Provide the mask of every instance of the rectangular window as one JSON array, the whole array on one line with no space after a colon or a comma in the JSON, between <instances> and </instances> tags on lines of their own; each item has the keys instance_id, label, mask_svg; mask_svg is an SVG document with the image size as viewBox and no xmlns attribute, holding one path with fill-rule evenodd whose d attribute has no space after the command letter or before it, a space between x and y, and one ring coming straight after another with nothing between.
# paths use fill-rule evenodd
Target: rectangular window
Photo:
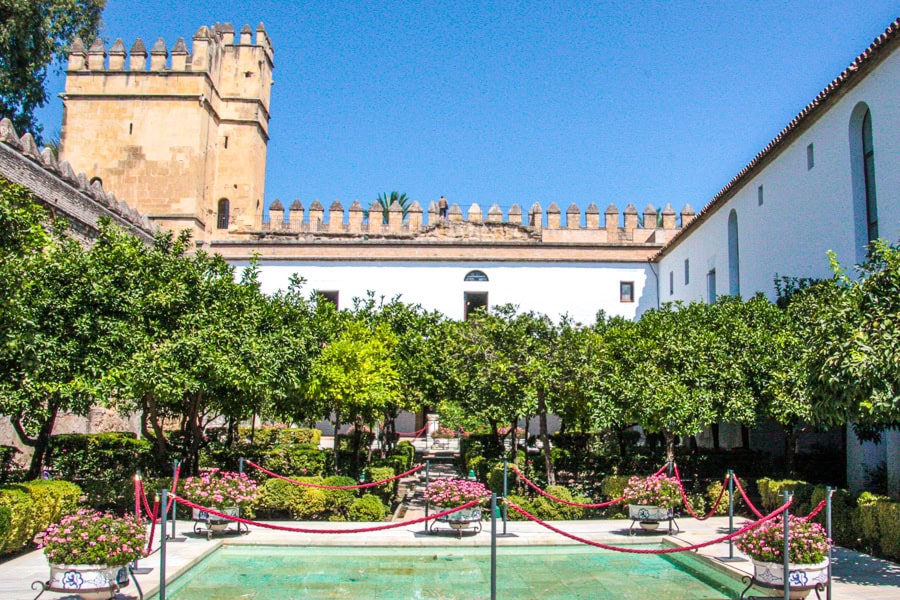
<instances>
[{"instance_id":1,"label":"rectangular window","mask_svg":"<svg viewBox=\"0 0 900 600\"><path fill-rule=\"evenodd\" d=\"M630 281L620 281L620 302L625 303L630 303L634 302L634 283Z\"/></svg>"},{"instance_id":2,"label":"rectangular window","mask_svg":"<svg viewBox=\"0 0 900 600\"><path fill-rule=\"evenodd\" d=\"M758 197L758 206L762 206L764 202L764 190L762 185L760 185L759 184L757 193Z\"/></svg>"},{"instance_id":3,"label":"rectangular window","mask_svg":"<svg viewBox=\"0 0 900 600\"><path fill-rule=\"evenodd\" d=\"M316 293L325 301L329 302L333 304L335 308L339 308L339 291L335 291L317 290Z\"/></svg>"},{"instance_id":4,"label":"rectangular window","mask_svg":"<svg viewBox=\"0 0 900 600\"><path fill-rule=\"evenodd\" d=\"M807 147L807 169L810 170L814 167L814 147L811 142Z\"/></svg>"},{"instance_id":5,"label":"rectangular window","mask_svg":"<svg viewBox=\"0 0 900 600\"><path fill-rule=\"evenodd\" d=\"M687 285L690 283L690 270L689 259L685 259L684 262L684 284Z\"/></svg>"},{"instance_id":6,"label":"rectangular window","mask_svg":"<svg viewBox=\"0 0 900 600\"><path fill-rule=\"evenodd\" d=\"M674 294L674 272L670 270L669 275L669 292L670 296Z\"/></svg>"},{"instance_id":7,"label":"rectangular window","mask_svg":"<svg viewBox=\"0 0 900 600\"><path fill-rule=\"evenodd\" d=\"M707 277L707 298L708 304L715 304L717 296L716 289L716 272L714 268L708 272Z\"/></svg>"},{"instance_id":8,"label":"rectangular window","mask_svg":"<svg viewBox=\"0 0 900 600\"><path fill-rule=\"evenodd\" d=\"M479 309L487 311L488 309L488 292L464 292L464 319L467 320L472 312Z\"/></svg>"}]
</instances>

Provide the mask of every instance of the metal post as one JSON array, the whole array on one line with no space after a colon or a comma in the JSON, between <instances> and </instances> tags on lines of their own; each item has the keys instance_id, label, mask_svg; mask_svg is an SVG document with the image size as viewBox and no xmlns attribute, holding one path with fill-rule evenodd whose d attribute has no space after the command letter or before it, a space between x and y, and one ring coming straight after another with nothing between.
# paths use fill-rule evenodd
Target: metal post
<instances>
[{"instance_id":1,"label":"metal post","mask_svg":"<svg viewBox=\"0 0 900 600\"><path fill-rule=\"evenodd\" d=\"M503 499L505 500L508 494L508 462L504 461ZM502 512L503 528L503 536L507 535L508 507L504 501Z\"/></svg>"},{"instance_id":2,"label":"metal post","mask_svg":"<svg viewBox=\"0 0 900 600\"><path fill-rule=\"evenodd\" d=\"M733 493L734 489L733 480L733 470L729 469L728 471L729 515L729 535L733 534L734 530L733 525L733 512L734 502ZM734 560L733 539L729 537L729 559Z\"/></svg>"},{"instance_id":3,"label":"metal post","mask_svg":"<svg viewBox=\"0 0 900 600\"><path fill-rule=\"evenodd\" d=\"M426 478L425 487L427 492L430 482L430 460L426 460L426 465L425 470ZM425 507L425 518L427 519L429 515L429 504L426 500ZM425 528L427 532L429 528L427 523L429 523L426 519L425 524Z\"/></svg>"},{"instance_id":4,"label":"metal post","mask_svg":"<svg viewBox=\"0 0 900 600\"><path fill-rule=\"evenodd\" d=\"M177 502L172 502L172 513L171 534L171 538L176 538L176 533L175 529L176 525ZM173 485L175 484L175 480L178 471L179 461L176 459L173 464ZM164 511L167 503L163 502ZM173 493L177 493L177 490L172 489Z\"/></svg>"},{"instance_id":5,"label":"metal post","mask_svg":"<svg viewBox=\"0 0 900 600\"><path fill-rule=\"evenodd\" d=\"M244 458L242 455L239 460L239 473L241 473L241 475L244 471Z\"/></svg>"},{"instance_id":6,"label":"metal post","mask_svg":"<svg viewBox=\"0 0 900 600\"><path fill-rule=\"evenodd\" d=\"M164 488L161 493L161 501L163 509L161 517L160 542L160 572L159 595L159 600L166 600L166 575L165 570L166 564L166 532L165 534L167 515L165 508L168 498L168 491Z\"/></svg>"},{"instance_id":7,"label":"metal post","mask_svg":"<svg viewBox=\"0 0 900 600\"><path fill-rule=\"evenodd\" d=\"M831 600L832 596L832 582L831 578L832 570L832 549L833 545L832 536L832 495L834 491L833 487L827 486L826 489L826 531L828 539L828 559L827 574L826 599Z\"/></svg>"},{"instance_id":8,"label":"metal post","mask_svg":"<svg viewBox=\"0 0 900 600\"><path fill-rule=\"evenodd\" d=\"M783 522L783 540L784 544L783 551L783 578L784 600L790 600L790 590L789 547L789 508L786 508L782 514ZM783 493L784 504L787 504L791 497L789 492L786 489Z\"/></svg>"},{"instance_id":9,"label":"metal post","mask_svg":"<svg viewBox=\"0 0 900 600\"><path fill-rule=\"evenodd\" d=\"M497 498L496 493L492 493L491 500L491 520L492 524L491 533L491 587L490 594L491 600L496 600L497 594L497 566L496 555L497 545L496 541L497 537L496 514L497 504Z\"/></svg>"}]
</instances>

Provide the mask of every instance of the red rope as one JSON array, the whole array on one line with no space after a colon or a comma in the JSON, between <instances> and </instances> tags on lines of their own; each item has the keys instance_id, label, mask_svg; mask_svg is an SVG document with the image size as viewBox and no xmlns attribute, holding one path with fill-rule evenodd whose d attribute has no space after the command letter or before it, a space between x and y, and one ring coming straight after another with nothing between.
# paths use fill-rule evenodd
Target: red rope
<instances>
[{"instance_id":1,"label":"red rope","mask_svg":"<svg viewBox=\"0 0 900 600\"><path fill-rule=\"evenodd\" d=\"M366 528L335 530L327 530L309 529L269 524L241 518L223 513L211 508L205 507L173 495L173 498L183 505L201 510L217 517L237 522L275 530L300 533L323 534L339 534L372 532L412 525L435 519L455 513L464 509L473 507L479 504L482 500L474 500L465 504L430 516L407 521Z\"/></svg>"},{"instance_id":2,"label":"red rope","mask_svg":"<svg viewBox=\"0 0 900 600\"><path fill-rule=\"evenodd\" d=\"M411 432L404 432L394 431L395 434L402 436L407 436L411 435L416 438L427 430L427 424L418 430Z\"/></svg>"},{"instance_id":3,"label":"red rope","mask_svg":"<svg viewBox=\"0 0 900 600\"><path fill-rule=\"evenodd\" d=\"M801 520L806 521L810 521L817 516L820 511L824 508L826 504L826 500L822 500L806 517L802 517Z\"/></svg>"},{"instance_id":4,"label":"red rope","mask_svg":"<svg viewBox=\"0 0 900 600\"><path fill-rule=\"evenodd\" d=\"M335 490L348 490L369 488L381 485L405 477L422 469L425 465L420 465L408 471L380 481L363 484L344 486L330 486L298 481L275 473L245 459L245 463L271 476L288 482L296 485L320 489Z\"/></svg>"},{"instance_id":5,"label":"red rope","mask_svg":"<svg viewBox=\"0 0 900 600\"><path fill-rule=\"evenodd\" d=\"M744 500L747 505L757 518L762 518L762 514L749 499L738 477L734 476L734 481Z\"/></svg>"},{"instance_id":6,"label":"red rope","mask_svg":"<svg viewBox=\"0 0 900 600\"><path fill-rule=\"evenodd\" d=\"M155 531L156 525L159 520L153 517L159 508L159 501L157 498L154 503L154 508L151 514L151 527L150 536L148 542L147 549L144 554L145 557L151 553Z\"/></svg>"},{"instance_id":7,"label":"red rope","mask_svg":"<svg viewBox=\"0 0 900 600\"><path fill-rule=\"evenodd\" d=\"M172 492L176 491L178 488L178 484L181 466L179 463L176 467L175 473L173 479ZM171 510L174 501L173 499L169 499L166 508L166 514Z\"/></svg>"},{"instance_id":8,"label":"red rope","mask_svg":"<svg viewBox=\"0 0 900 600\"><path fill-rule=\"evenodd\" d=\"M688 497L684 488L677 465L676 463L674 466L674 473L678 483L679 488L683 501L685 507L690 515L697 520L702 521L708 519L714 515L725 493L728 480L728 476L727 474L722 485L722 489L712 508L709 513L702 517L698 516L692 509L689 503Z\"/></svg>"},{"instance_id":9,"label":"red rope","mask_svg":"<svg viewBox=\"0 0 900 600\"><path fill-rule=\"evenodd\" d=\"M580 543L608 550L626 553L641 554L668 554L695 550L732 539L780 515L792 504L792 499L780 508L757 521L747 525L741 529L731 534L705 542L682 547L667 548L655 550L630 548L613 546L585 539L561 530L535 517L506 499L505 503L528 519L533 521L548 529Z\"/></svg>"},{"instance_id":10,"label":"red rope","mask_svg":"<svg viewBox=\"0 0 900 600\"><path fill-rule=\"evenodd\" d=\"M571 506L589 509L606 507L620 502L624 500L624 496L615 499L600 503L588 504L571 502L554 496L541 489L531 481L520 471L516 465L511 465L513 472L529 486L539 494L552 500L559 503ZM664 465L654 476L663 472L667 468Z\"/></svg>"}]
</instances>

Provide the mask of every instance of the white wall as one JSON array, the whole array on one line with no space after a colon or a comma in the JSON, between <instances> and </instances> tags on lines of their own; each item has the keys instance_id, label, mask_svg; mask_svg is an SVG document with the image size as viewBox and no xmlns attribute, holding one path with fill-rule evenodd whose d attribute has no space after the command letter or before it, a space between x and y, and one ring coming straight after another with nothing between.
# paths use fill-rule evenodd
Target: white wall
<instances>
[{"instance_id":1,"label":"white wall","mask_svg":"<svg viewBox=\"0 0 900 600\"><path fill-rule=\"evenodd\" d=\"M740 264L740 291L745 298L760 290L774 299L774 275L830 277L827 250L833 250L843 265L850 266L858 260L851 171L850 120L855 106L862 101L868 105L872 116L877 198L880 236L895 242L900 234L900 103L896 92L900 83L900 50L895 52L844 96L768 165L743 185L733 198L692 231L660 260L660 301L707 299L707 271L716 268L718 294L728 294L728 256L727 227L730 210L735 209L738 219ZM814 145L815 167L807 170L807 145ZM685 258L690 260L690 284L684 285L683 266ZM669 293L669 271L674 271L674 294ZM758 205L758 188L762 184L764 203Z\"/></svg>"},{"instance_id":2,"label":"white wall","mask_svg":"<svg viewBox=\"0 0 900 600\"><path fill-rule=\"evenodd\" d=\"M464 292L487 292L490 306L508 303L517 304L521 311L536 311L556 319L564 313L585 324L593 323L598 310L631 319L656 305L656 282L652 271L646 263L634 264L531 263L387 262L328 262L262 261L260 276L263 291L269 293L285 288L292 274L297 273L307 280L307 290L338 290L340 308L351 308L353 297L363 297L370 290L389 299L397 295L405 302L422 304L425 308L438 310L453 319L462 319L464 315ZM620 303L620 281L634 281L635 301L631 303ZM489 277L489 282L465 282L464 277L472 270L481 270ZM247 267L247 262L234 262L237 267Z\"/></svg>"}]
</instances>

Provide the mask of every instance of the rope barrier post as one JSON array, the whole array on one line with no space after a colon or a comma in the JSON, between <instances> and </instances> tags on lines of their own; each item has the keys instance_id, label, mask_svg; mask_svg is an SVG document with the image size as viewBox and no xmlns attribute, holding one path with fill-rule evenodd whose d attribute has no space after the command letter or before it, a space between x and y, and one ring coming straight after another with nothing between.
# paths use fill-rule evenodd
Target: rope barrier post
<instances>
[{"instance_id":1,"label":"rope barrier post","mask_svg":"<svg viewBox=\"0 0 900 600\"><path fill-rule=\"evenodd\" d=\"M728 532L730 536L735 531L733 522L734 516L734 472L730 468L727 472L729 503L728 511L729 519L729 523ZM733 538L729 538L728 542L729 546L729 554L727 558L723 558L719 560L727 562L738 562L746 560L744 558L734 556Z\"/></svg>"},{"instance_id":2,"label":"rope barrier post","mask_svg":"<svg viewBox=\"0 0 900 600\"><path fill-rule=\"evenodd\" d=\"M497 543L497 525L496 521L497 505L497 497L496 493L492 493L491 498L491 574L491 578L490 583L491 587L490 594L491 600L496 600L497 594L497 563L496 559Z\"/></svg>"},{"instance_id":3,"label":"rope barrier post","mask_svg":"<svg viewBox=\"0 0 900 600\"><path fill-rule=\"evenodd\" d=\"M244 473L244 458L242 455L239 460L239 468L238 472L242 474Z\"/></svg>"},{"instance_id":4,"label":"rope barrier post","mask_svg":"<svg viewBox=\"0 0 900 600\"><path fill-rule=\"evenodd\" d=\"M166 558L166 550L167 538L165 530L166 529L167 511L164 509L168 500L168 491L164 488L161 493L161 500L163 509L161 513L160 546L160 579L158 596L160 600L166 600L166 578L165 574Z\"/></svg>"},{"instance_id":5,"label":"rope barrier post","mask_svg":"<svg viewBox=\"0 0 900 600\"><path fill-rule=\"evenodd\" d=\"M674 461L672 460L668 460L667 462L668 476L672 477L673 473Z\"/></svg>"},{"instance_id":6,"label":"rope barrier post","mask_svg":"<svg viewBox=\"0 0 900 600\"><path fill-rule=\"evenodd\" d=\"M426 459L425 468L425 487L426 495L428 490L430 482L430 459ZM429 531L429 525L430 521L427 520L429 513L429 504L426 499L425 506L425 532L428 533Z\"/></svg>"},{"instance_id":7,"label":"rope barrier post","mask_svg":"<svg viewBox=\"0 0 900 600\"><path fill-rule=\"evenodd\" d=\"M832 573L832 549L833 545L832 536L832 495L834 491L833 487L827 486L826 489L826 531L828 539L828 559L827 574L826 599L831 600L832 596L832 581L831 577Z\"/></svg>"},{"instance_id":8,"label":"rope barrier post","mask_svg":"<svg viewBox=\"0 0 900 600\"><path fill-rule=\"evenodd\" d=\"M789 541L789 506L782 515L783 523L783 539L784 543L783 552L783 580L784 600L790 600L790 583L789 554L790 550ZM791 497L789 492L786 489L783 493L784 503L786 504L790 501Z\"/></svg>"},{"instance_id":9,"label":"rope barrier post","mask_svg":"<svg viewBox=\"0 0 900 600\"><path fill-rule=\"evenodd\" d=\"M504 468L503 491L503 495L504 501L508 494L508 462L504 459ZM503 504L502 516L503 524L503 536L507 535L508 508L505 502Z\"/></svg>"}]
</instances>

